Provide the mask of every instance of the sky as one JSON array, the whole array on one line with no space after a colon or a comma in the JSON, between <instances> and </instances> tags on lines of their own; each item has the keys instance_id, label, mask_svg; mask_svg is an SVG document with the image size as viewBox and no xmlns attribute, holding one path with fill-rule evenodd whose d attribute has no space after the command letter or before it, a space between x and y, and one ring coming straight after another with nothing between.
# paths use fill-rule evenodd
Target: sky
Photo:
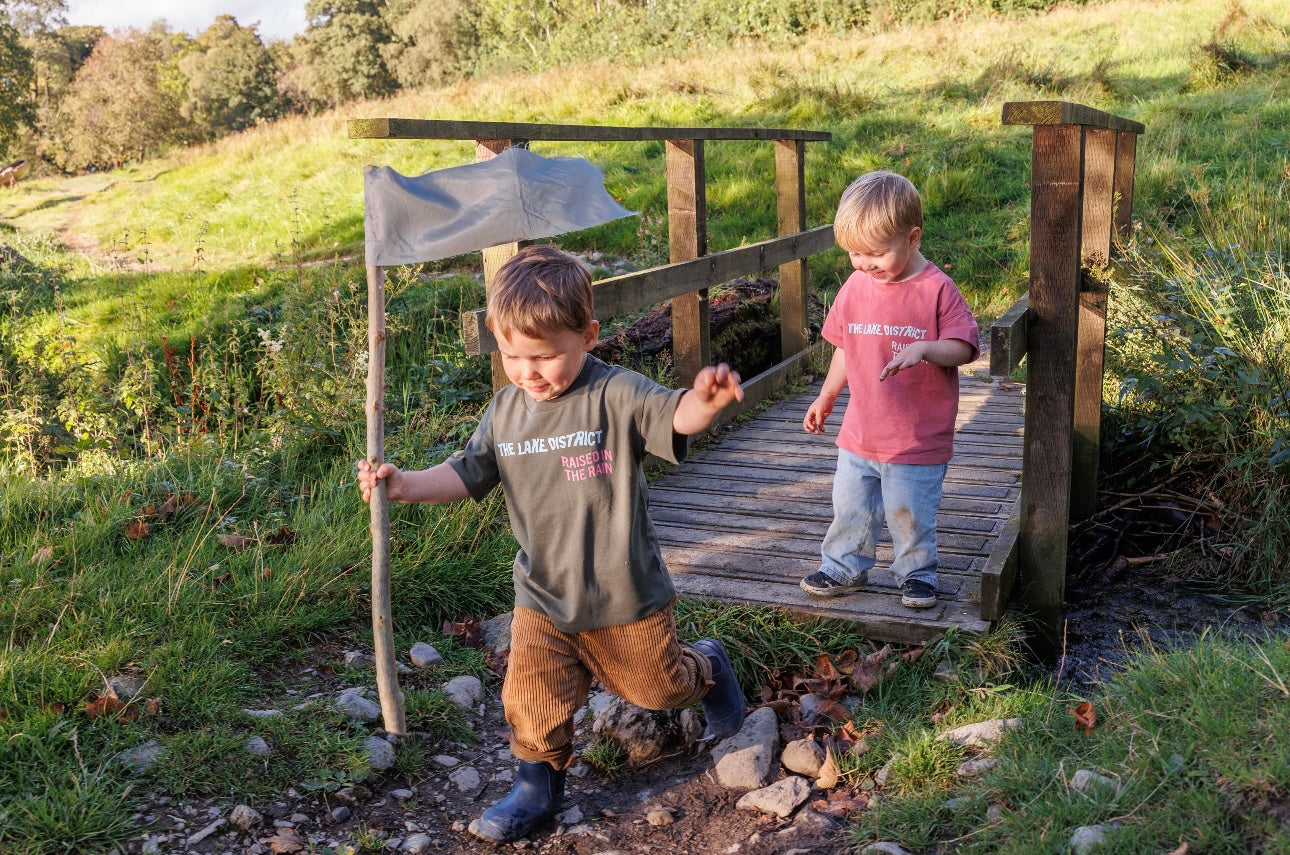
<instances>
[{"instance_id":1,"label":"sky","mask_svg":"<svg viewBox=\"0 0 1290 855\"><path fill-rule=\"evenodd\" d=\"M287 41L305 29L305 0L69 0L67 18L70 25L101 25L109 29L131 27L143 29L159 18L164 18L173 30L196 34L207 29L218 14L232 14L243 27L259 20L258 32L263 40L278 39Z\"/></svg>"}]
</instances>

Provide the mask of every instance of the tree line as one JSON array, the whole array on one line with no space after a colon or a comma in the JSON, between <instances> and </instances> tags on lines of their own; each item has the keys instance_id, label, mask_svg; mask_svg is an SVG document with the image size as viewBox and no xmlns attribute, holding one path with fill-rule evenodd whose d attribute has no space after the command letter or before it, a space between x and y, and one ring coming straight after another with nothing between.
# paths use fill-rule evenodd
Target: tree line
<instances>
[{"instance_id":1,"label":"tree line","mask_svg":"<svg viewBox=\"0 0 1290 855\"><path fill-rule=\"evenodd\" d=\"M596 60L639 61L744 39L769 42L814 33L881 26L978 10L1006 12L1046 7L1049 0L808 0L791 4L778 0L489 0L306 0L307 29L289 42L261 38L255 22L243 23L224 13L196 36L174 31L162 20L142 30L67 25L67 0L0 0L0 157L22 156L63 172L116 168L174 146L204 142L288 115L313 113L351 101L386 96L404 88L430 86L503 70L532 71L563 64Z\"/></svg>"}]
</instances>

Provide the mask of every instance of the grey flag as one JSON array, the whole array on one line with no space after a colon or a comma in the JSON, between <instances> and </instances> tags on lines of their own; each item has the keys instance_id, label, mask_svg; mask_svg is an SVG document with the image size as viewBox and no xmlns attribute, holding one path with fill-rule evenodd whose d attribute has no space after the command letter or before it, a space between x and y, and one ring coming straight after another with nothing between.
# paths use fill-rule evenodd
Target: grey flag
<instances>
[{"instance_id":1,"label":"grey flag","mask_svg":"<svg viewBox=\"0 0 1290 855\"><path fill-rule=\"evenodd\" d=\"M405 176L388 167L367 167L364 174L366 263L371 267L418 263L521 240L536 239L585 228L635 214L615 202L605 190L600 172L587 160L571 157L545 158L526 149L511 146L490 160L433 171L414 177Z\"/></svg>"}]
</instances>

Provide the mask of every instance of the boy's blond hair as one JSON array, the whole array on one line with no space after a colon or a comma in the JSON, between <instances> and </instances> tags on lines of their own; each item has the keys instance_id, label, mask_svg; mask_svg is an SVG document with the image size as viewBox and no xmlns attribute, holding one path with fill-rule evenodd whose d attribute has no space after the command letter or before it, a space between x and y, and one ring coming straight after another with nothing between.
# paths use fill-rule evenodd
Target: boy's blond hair
<instances>
[{"instance_id":1,"label":"boy's blond hair","mask_svg":"<svg viewBox=\"0 0 1290 855\"><path fill-rule=\"evenodd\" d=\"M499 270L490 290L486 307L486 326L496 335L513 331L532 338L566 330L581 332L595 319L590 274L586 267L570 254L550 245L536 245L523 248Z\"/></svg>"},{"instance_id":2,"label":"boy's blond hair","mask_svg":"<svg viewBox=\"0 0 1290 855\"><path fill-rule=\"evenodd\" d=\"M834 224L835 241L846 251L865 251L876 250L893 238L908 234L914 227L921 228L923 221L921 197L912 183L906 177L887 171L872 171L859 177L848 186L841 196Z\"/></svg>"}]
</instances>

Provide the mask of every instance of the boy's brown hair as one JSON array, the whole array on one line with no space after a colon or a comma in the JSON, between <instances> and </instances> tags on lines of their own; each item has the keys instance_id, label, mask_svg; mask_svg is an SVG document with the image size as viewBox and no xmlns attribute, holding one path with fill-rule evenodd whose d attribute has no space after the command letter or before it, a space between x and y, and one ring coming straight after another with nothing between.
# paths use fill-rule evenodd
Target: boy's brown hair
<instances>
[{"instance_id":1,"label":"boy's brown hair","mask_svg":"<svg viewBox=\"0 0 1290 855\"><path fill-rule=\"evenodd\" d=\"M532 338L540 338L547 334L564 330L582 332L595 318L590 273L575 257L551 245L534 245L522 249L501 267L491 287L486 306L486 326L494 333L513 331Z\"/></svg>"},{"instance_id":2,"label":"boy's brown hair","mask_svg":"<svg viewBox=\"0 0 1290 855\"><path fill-rule=\"evenodd\" d=\"M906 177L887 171L872 171L859 177L848 186L841 196L834 224L835 239L839 246L849 251L865 251L877 249L892 238L908 234L914 227L921 228L923 224L921 197L912 183Z\"/></svg>"}]
</instances>

